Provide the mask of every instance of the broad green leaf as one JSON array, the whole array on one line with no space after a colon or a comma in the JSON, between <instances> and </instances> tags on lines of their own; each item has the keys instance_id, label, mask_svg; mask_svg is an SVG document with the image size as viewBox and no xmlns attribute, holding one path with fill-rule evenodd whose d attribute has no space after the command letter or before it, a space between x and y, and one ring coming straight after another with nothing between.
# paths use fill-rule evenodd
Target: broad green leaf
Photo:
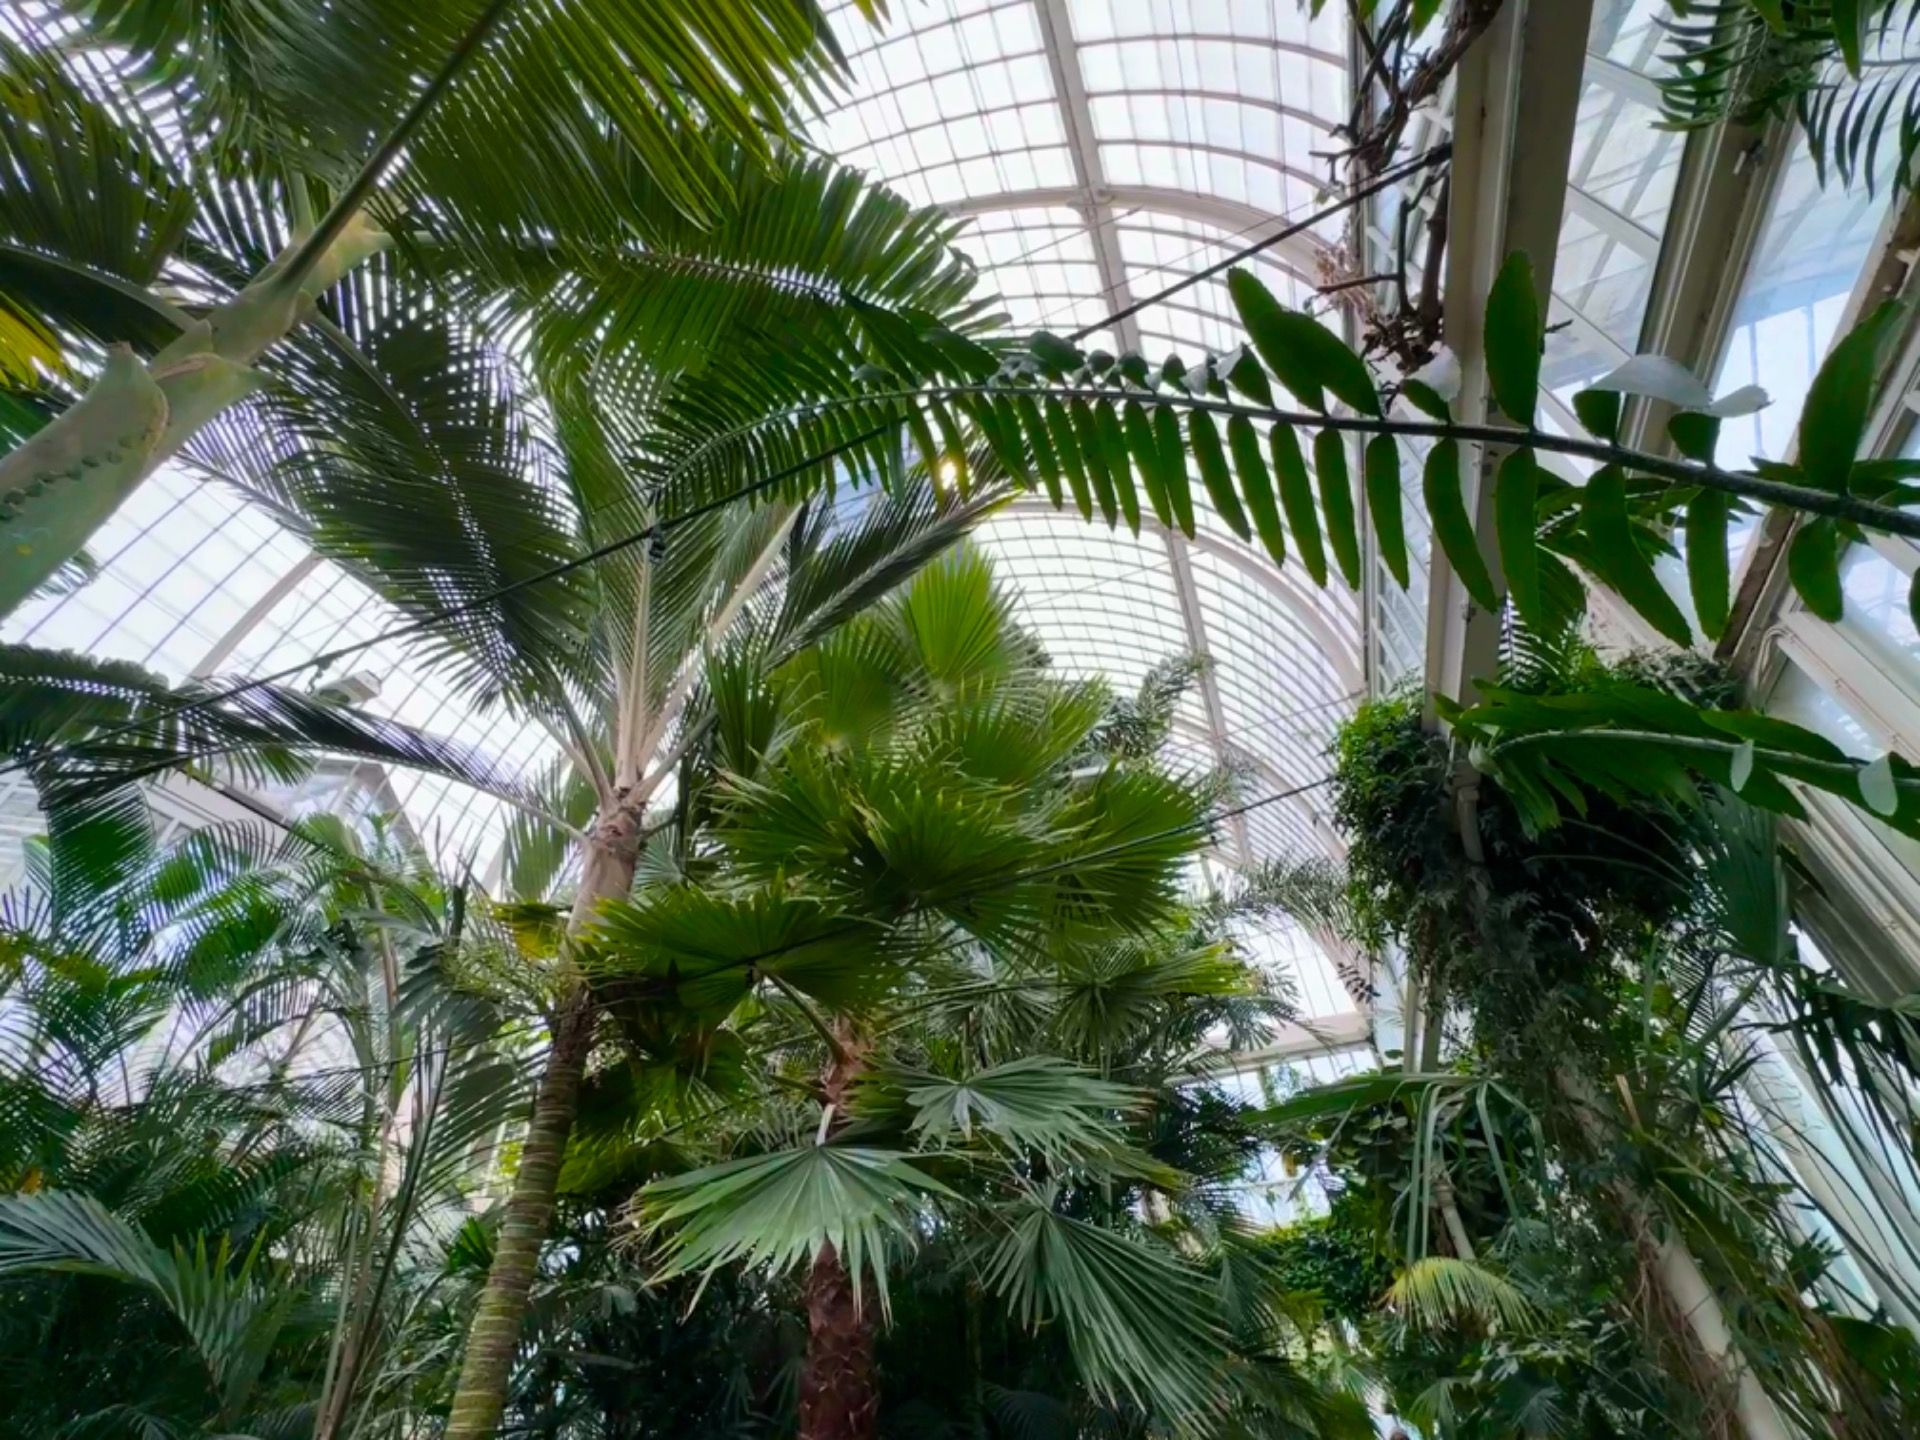
<instances>
[{"instance_id":1,"label":"broad green leaf","mask_svg":"<svg viewBox=\"0 0 1920 1440\"><path fill-rule=\"evenodd\" d=\"M1286 544L1275 496L1254 425L1245 415L1235 415L1228 423L1228 443L1241 491L1261 541L1276 565L1285 566Z\"/></svg>"},{"instance_id":2,"label":"broad green leaf","mask_svg":"<svg viewBox=\"0 0 1920 1440\"><path fill-rule=\"evenodd\" d=\"M1372 438L1366 448L1364 458L1364 478L1368 507L1381 559L1397 583L1404 589L1409 585L1408 559L1405 535L1398 445L1392 435L1381 434Z\"/></svg>"},{"instance_id":3,"label":"broad green leaf","mask_svg":"<svg viewBox=\"0 0 1920 1440\"><path fill-rule=\"evenodd\" d=\"M1609 441L1617 440L1623 405L1622 395L1617 391L1586 389L1575 393L1572 403L1576 415L1583 427L1596 438Z\"/></svg>"},{"instance_id":4,"label":"broad green leaf","mask_svg":"<svg viewBox=\"0 0 1920 1440\"><path fill-rule=\"evenodd\" d=\"M1126 443L1132 455L1153 511L1161 526L1170 531L1174 523L1164 471L1165 467L1151 421L1142 405L1137 401L1128 401L1124 409L1123 430Z\"/></svg>"},{"instance_id":5,"label":"broad green leaf","mask_svg":"<svg viewBox=\"0 0 1920 1440\"><path fill-rule=\"evenodd\" d=\"M1270 433L1270 449L1281 504L1287 524L1293 533L1296 546L1314 584L1321 587L1326 584L1328 571L1309 475L1296 432L1291 425L1277 424Z\"/></svg>"},{"instance_id":6,"label":"broad green leaf","mask_svg":"<svg viewBox=\"0 0 1920 1440\"><path fill-rule=\"evenodd\" d=\"M1047 402L1045 413L1057 458L1082 518L1090 521L1094 512L1092 487L1089 482L1080 447L1068 409L1057 402Z\"/></svg>"},{"instance_id":7,"label":"broad green leaf","mask_svg":"<svg viewBox=\"0 0 1920 1440\"><path fill-rule=\"evenodd\" d=\"M1452 419L1450 405L1440 393L1424 381L1410 377L1401 383L1400 396L1414 407L1435 419L1445 422Z\"/></svg>"},{"instance_id":8,"label":"broad green leaf","mask_svg":"<svg viewBox=\"0 0 1920 1440\"><path fill-rule=\"evenodd\" d=\"M1690 412L1683 412L1673 416L1668 423L1669 433L1677 448L1684 456L1705 463L1713 462L1722 423L1717 417Z\"/></svg>"},{"instance_id":9,"label":"broad green leaf","mask_svg":"<svg viewBox=\"0 0 1920 1440\"><path fill-rule=\"evenodd\" d=\"M1459 446L1455 440L1449 439L1436 443L1428 454L1423 477L1423 492L1433 530L1450 565L1474 601L1485 610L1498 610L1500 597L1482 555L1471 519L1465 507Z\"/></svg>"},{"instance_id":10,"label":"broad green leaf","mask_svg":"<svg viewBox=\"0 0 1920 1440\"><path fill-rule=\"evenodd\" d=\"M1102 517L1110 529L1117 524L1119 514L1115 484L1109 473L1104 441L1098 430L1091 406L1084 400L1075 399L1068 403L1072 427L1079 447L1081 461L1089 480Z\"/></svg>"},{"instance_id":11,"label":"broad green leaf","mask_svg":"<svg viewBox=\"0 0 1920 1440\"><path fill-rule=\"evenodd\" d=\"M1358 590L1360 581L1359 542L1344 434L1336 430L1325 429L1317 433L1314 444L1315 464L1327 537L1336 565L1349 588Z\"/></svg>"},{"instance_id":12,"label":"broad green leaf","mask_svg":"<svg viewBox=\"0 0 1920 1440\"><path fill-rule=\"evenodd\" d=\"M1111 403L1103 401L1095 405L1093 411L1096 430L1101 440L1106 464L1122 517L1131 533L1137 536L1140 530L1141 513L1124 433L1118 416Z\"/></svg>"},{"instance_id":13,"label":"broad green leaf","mask_svg":"<svg viewBox=\"0 0 1920 1440\"><path fill-rule=\"evenodd\" d=\"M1180 531L1190 540L1195 537L1195 520L1187 458L1187 448L1184 442L1177 413L1173 408L1163 406L1158 409L1153 418L1156 439L1163 466L1163 480L1166 485L1170 504Z\"/></svg>"},{"instance_id":14,"label":"broad green leaf","mask_svg":"<svg viewBox=\"0 0 1920 1440\"><path fill-rule=\"evenodd\" d=\"M1037 331L1029 339L1027 348L1046 373L1055 378L1077 369L1085 362L1085 358L1077 346L1048 331Z\"/></svg>"},{"instance_id":15,"label":"broad green leaf","mask_svg":"<svg viewBox=\"0 0 1920 1440\"><path fill-rule=\"evenodd\" d=\"M1238 353L1238 358L1230 368L1222 360L1220 369L1232 387L1261 407L1272 408L1274 397L1266 372L1253 354L1242 347Z\"/></svg>"},{"instance_id":16,"label":"broad green leaf","mask_svg":"<svg viewBox=\"0 0 1920 1440\"><path fill-rule=\"evenodd\" d=\"M1833 520L1823 517L1814 517L1804 521L1791 541L1788 554L1788 573L1794 588L1812 613L1828 622L1838 622L1844 614L1843 590L1839 570L1840 537Z\"/></svg>"},{"instance_id":17,"label":"broad green leaf","mask_svg":"<svg viewBox=\"0 0 1920 1440\"><path fill-rule=\"evenodd\" d=\"M1244 541L1252 539L1252 532L1233 487L1227 461L1212 416L1203 410L1193 410L1189 416L1189 438L1204 484L1217 512L1232 532Z\"/></svg>"},{"instance_id":18,"label":"broad green leaf","mask_svg":"<svg viewBox=\"0 0 1920 1440\"><path fill-rule=\"evenodd\" d=\"M1891 817L1898 813L1900 797L1890 753L1882 756L1860 769L1858 778L1860 794L1868 809L1883 817Z\"/></svg>"},{"instance_id":19,"label":"broad green leaf","mask_svg":"<svg viewBox=\"0 0 1920 1440\"><path fill-rule=\"evenodd\" d=\"M1624 473L1616 466L1606 466L1588 481L1583 498L1583 511L1594 563L1603 581L1665 637L1682 647L1692 644L1692 633L1678 605L1662 586L1636 540L1626 502Z\"/></svg>"},{"instance_id":20,"label":"broad green leaf","mask_svg":"<svg viewBox=\"0 0 1920 1440\"><path fill-rule=\"evenodd\" d=\"M1365 364L1337 335L1313 318L1285 308L1251 272L1238 267L1229 273L1229 290L1244 326L1260 357L1285 388L1310 409L1326 412L1326 390L1363 415L1376 416L1381 413L1377 388Z\"/></svg>"},{"instance_id":21,"label":"broad green leaf","mask_svg":"<svg viewBox=\"0 0 1920 1440\"><path fill-rule=\"evenodd\" d=\"M1823 363L1808 392L1799 432L1799 464L1810 483L1828 490L1843 491L1864 437L1885 346L1897 327L1902 307L1887 301L1839 341Z\"/></svg>"},{"instance_id":22,"label":"broad green leaf","mask_svg":"<svg viewBox=\"0 0 1920 1440\"><path fill-rule=\"evenodd\" d=\"M1690 588L1696 614L1707 637L1717 640L1724 631L1730 612L1730 582L1728 528L1731 500L1727 493L1703 487L1688 505L1685 520L1685 546Z\"/></svg>"},{"instance_id":23,"label":"broad green leaf","mask_svg":"<svg viewBox=\"0 0 1920 1440\"><path fill-rule=\"evenodd\" d=\"M1031 486L1031 468L1028 463L1020 422L1010 399L1004 396L994 397L976 397L967 408L977 427L987 439L990 448L1002 467L1014 482L1024 487Z\"/></svg>"},{"instance_id":24,"label":"broad green leaf","mask_svg":"<svg viewBox=\"0 0 1920 1440\"><path fill-rule=\"evenodd\" d=\"M1015 397L1014 403L1038 469L1050 500L1057 509L1063 506L1063 498L1060 468L1050 434L1038 407L1030 395L1021 394Z\"/></svg>"},{"instance_id":25,"label":"broad green leaf","mask_svg":"<svg viewBox=\"0 0 1920 1440\"><path fill-rule=\"evenodd\" d=\"M1856 79L1861 75L1872 0L1830 0L1830 21L1834 38L1849 72Z\"/></svg>"},{"instance_id":26,"label":"broad green leaf","mask_svg":"<svg viewBox=\"0 0 1920 1440\"><path fill-rule=\"evenodd\" d=\"M1920 573L1917 573L1909 587L1909 616L1917 632L1920 632Z\"/></svg>"},{"instance_id":27,"label":"broad green leaf","mask_svg":"<svg viewBox=\"0 0 1920 1440\"><path fill-rule=\"evenodd\" d=\"M1488 299L1485 328L1486 363L1491 387L1502 412L1517 425L1530 428L1534 419L1541 366L1543 327L1531 260L1523 251L1510 254L1492 286Z\"/></svg>"},{"instance_id":28,"label":"broad green leaf","mask_svg":"<svg viewBox=\"0 0 1920 1440\"><path fill-rule=\"evenodd\" d=\"M1499 552L1509 594L1525 623L1543 632L1552 629L1542 599L1536 513L1538 479L1532 450L1522 447L1507 457L1497 473L1494 494L1494 515Z\"/></svg>"}]
</instances>

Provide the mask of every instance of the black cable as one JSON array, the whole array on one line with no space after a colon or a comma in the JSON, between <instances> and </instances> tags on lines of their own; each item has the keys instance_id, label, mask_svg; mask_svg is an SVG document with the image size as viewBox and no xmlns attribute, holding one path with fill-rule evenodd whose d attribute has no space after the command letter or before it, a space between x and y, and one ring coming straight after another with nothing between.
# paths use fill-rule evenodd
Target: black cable
<instances>
[{"instance_id":1,"label":"black cable","mask_svg":"<svg viewBox=\"0 0 1920 1440\"><path fill-rule=\"evenodd\" d=\"M548 580L564 576L697 519L763 493L796 474L879 438L891 428L883 426L838 444L728 494L604 544L560 564L341 647L312 656L295 665L241 682L158 714L130 720L38 755L13 760L0 768L1 776L76 753L81 749L143 728L154 721L198 712L317 667L324 667L388 641L406 638ZM1074 341L1113 325L1315 225L1450 155L1450 147L1443 144L1380 176L1350 196L1237 251L1223 260L1072 333Z\"/></svg>"}]
</instances>

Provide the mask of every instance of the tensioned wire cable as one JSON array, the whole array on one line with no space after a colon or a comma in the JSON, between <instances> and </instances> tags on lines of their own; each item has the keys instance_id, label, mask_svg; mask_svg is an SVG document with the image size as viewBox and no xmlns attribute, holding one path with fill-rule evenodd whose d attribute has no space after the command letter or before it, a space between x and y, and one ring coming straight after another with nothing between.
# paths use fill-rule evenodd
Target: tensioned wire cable
<instances>
[{"instance_id":1,"label":"tensioned wire cable","mask_svg":"<svg viewBox=\"0 0 1920 1440\"><path fill-rule=\"evenodd\" d=\"M1333 783L1333 776L1327 775L1303 784L1269 793L1142 836L1135 836L1080 854L1029 867L969 885L967 895L987 893L1181 837L1284 802ZM863 921L853 921L805 938L731 960L730 966L755 967L763 962L831 940L869 932L873 926ZM320 1069L274 1080L223 1087L240 1092L262 1089L336 1075L364 1073L391 1068L398 1060L361 1065ZM981 943L978 937L970 934L919 951L922 956L939 955ZM414 1058L451 1051L459 1046L428 1047L412 1052Z\"/></svg>"},{"instance_id":2,"label":"tensioned wire cable","mask_svg":"<svg viewBox=\"0 0 1920 1440\"><path fill-rule=\"evenodd\" d=\"M60 759L167 719L205 710L319 667L323 668L380 644L421 634L455 617L466 614L546 581L557 579L770 490L790 478L889 433L891 426L881 426L821 451L729 493L643 527L554 566L420 616L366 638L313 655L301 662L102 730L93 735L0 765L0 776ZM1345 198L1240 249L1211 265L1072 333L1070 339L1079 340L1219 274L1234 265L1288 239L1447 158L1451 147L1440 145L1379 176Z\"/></svg>"}]
</instances>

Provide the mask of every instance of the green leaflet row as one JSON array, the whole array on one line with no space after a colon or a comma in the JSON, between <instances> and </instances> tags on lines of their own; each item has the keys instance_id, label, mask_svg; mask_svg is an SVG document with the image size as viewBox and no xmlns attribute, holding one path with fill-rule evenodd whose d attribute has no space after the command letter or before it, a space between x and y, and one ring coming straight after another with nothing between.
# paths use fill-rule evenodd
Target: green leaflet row
<instances>
[{"instance_id":1,"label":"green leaflet row","mask_svg":"<svg viewBox=\"0 0 1920 1440\"><path fill-rule=\"evenodd\" d=\"M1763 403L1744 393L1716 403L1694 377L1669 362L1644 356L1570 399L1582 428L1611 454L1574 484L1540 460L1571 442L1537 428L1545 324L1529 260L1514 254L1491 288L1484 331L1490 398L1516 431L1513 444L1490 446L1486 535L1475 526L1478 478L1468 472L1448 398L1418 377L1384 390L1363 359L1317 319L1284 306L1249 270L1232 270L1227 283L1248 340L1239 350L1194 363L1090 352L1045 331L1000 357L997 370L982 376L984 346L957 357L965 383L822 409L809 440L846 446L855 470L890 482L902 474L900 457L867 430L903 420L918 461L966 494L980 465L1108 525L1137 530L1147 520L1194 535L1196 488L1231 532L1319 583L1360 584L1361 523L1369 523L1380 565L1401 586L1412 581L1407 505L1423 506L1430 536L1477 605L1494 609L1507 597L1530 627L1553 631L1577 616L1584 602L1583 571L1677 645L1720 636L1732 611L1729 535L1749 504L1713 482L1723 420ZM1761 478L1896 507L1920 497L1920 461L1861 459L1875 387L1899 319L1893 306L1876 311L1837 344L1808 393L1796 463L1754 462ZM1832 620L1842 613L1839 563L1861 529L1830 517L1804 516L1788 546L1788 576L1810 610ZM1633 405L1663 416L1675 453L1700 467L1702 483L1680 483L1647 472L1649 460L1618 442Z\"/></svg>"}]
</instances>

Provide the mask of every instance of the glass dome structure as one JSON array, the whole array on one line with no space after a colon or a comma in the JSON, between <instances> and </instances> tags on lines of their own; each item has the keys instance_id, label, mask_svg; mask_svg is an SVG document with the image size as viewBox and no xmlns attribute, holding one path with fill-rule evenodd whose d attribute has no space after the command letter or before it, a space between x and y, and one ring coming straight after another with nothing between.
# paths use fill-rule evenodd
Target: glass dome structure
<instances>
[{"instance_id":1,"label":"glass dome structure","mask_svg":"<svg viewBox=\"0 0 1920 1440\"><path fill-rule=\"evenodd\" d=\"M1235 347L1240 335L1219 276L1163 292L1312 215L1325 200L1362 69L1343 7L1241 0L934 0L902 4L877 28L848 0L829 8L850 72L809 125L813 142L917 203L944 207L1012 331L1053 330L1110 350L1196 358ZM1568 156L1526 206L1554 261L1543 424L1570 430L1572 393L1635 352L1656 348L1714 378L1716 391L1763 385L1774 404L1722 431L1723 459L1786 456L1812 375L1842 323L1906 276L1888 269L1912 249L1884 190L1825 185L1784 125L1764 134L1704 137L1657 128L1666 0L1583 0L1572 36L1529 83L1562 95ZM1421 507L1409 505L1415 575L1405 591L1373 572L1359 592L1315 588L1234 538L1201 501L1198 535L1104 530L1025 498L991 518L978 535L1058 666L1130 689L1159 661L1190 654L1209 662L1178 714L1174 746L1197 768L1228 767L1262 805L1225 825L1211 862L1231 868L1291 857L1340 856L1323 788L1331 736L1361 698L1448 666L1446 576L1428 573ZM394 614L344 567L314 554L267 510L171 468L137 491L90 544L99 573L65 593L36 598L0 626L4 639L134 661L174 679L265 672L384 631ZM1899 596L1917 564L1911 547L1887 541L1848 560L1845 645L1810 642L1797 605L1773 590L1746 667L1787 713L1815 720L1852 748L1874 752L1920 734L1920 647ZM501 800L428 776L362 767L324 772L272 805L391 810L430 853L485 877L498 872L509 813ZM325 677L384 713L462 741L527 774L556 755L560 743L540 726L474 707L397 643L380 643ZM1401 204L1423 224L1440 201L1406 192L1304 227L1246 261L1281 299L1357 327L1337 290L1352 263L1388 263ZM1298 933L1261 938L1299 989L1304 1016L1351 1041L1369 1034L1368 981L1353 959ZM1903 845L1817 807L1808 823L1876 875L1878 913L1920 935L1920 910ZM38 816L23 776L0 777L0 882L12 877ZM1486 108L1485 82L1465 73L1414 118L1410 147L1453 139L1463 102ZM1911 372L1893 380L1878 445L1912 454ZM1455 227L1447 264L1462 268L1503 242ZM170 786L163 807L180 825L197 823L207 797ZM1523 162L1530 139L1520 126L1479 167ZM1626 643L1646 638L1601 606L1596 624ZM1418 454L1407 462L1407 493L1418 495ZM1763 562L1763 536L1740 535Z\"/></svg>"},{"instance_id":2,"label":"glass dome structure","mask_svg":"<svg viewBox=\"0 0 1920 1440\"><path fill-rule=\"evenodd\" d=\"M1350 93L1345 27L1331 6L1320 18L1263 0L1117 5L1058 0L906 4L882 30L868 26L851 4L829 13L850 60L851 82L811 127L814 141L918 204L939 205L966 222L958 241L1015 331L1085 332L1088 345L1199 358L1239 343L1223 280L1206 280L1159 304L1140 302L1313 210L1327 174L1313 152L1328 148ZM1320 781L1334 729L1367 690L1360 598L1342 589L1317 590L1237 541L1203 503L1194 540L1149 525L1135 538L1025 499L990 520L977 536L1058 667L1131 691L1156 663L1194 654L1209 662L1175 722L1174 753L1198 769L1230 767L1250 799L1285 795L1227 823L1217 859L1225 867L1338 852ZM266 510L173 468L139 490L89 547L101 573L70 593L32 601L5 622L4 638L133 661L172 678L260 674L383 632L394 612L341 566L314 554ZM433 854L485 877L499 866L509 813L502 801L434 777L360 767L362 774L323 773L275 804L393 810ZM395 642L365 649L324 680L347 683L369 708L474 746L514 772L531 774L558 750L541 727L475 709ZM1358 1034L1357 969L1344 984L1321 946L1297 932L1254 940L1292 980L1304 1015ZM1251 263L1282 299L1304 305L1342 233L1333 220L1265 250ZM19 776L0 780L0 814L15 840L35 829L31 793ZM183 824L195 823L192 796L170 796Z\"/></svg>"}]
</instances>

